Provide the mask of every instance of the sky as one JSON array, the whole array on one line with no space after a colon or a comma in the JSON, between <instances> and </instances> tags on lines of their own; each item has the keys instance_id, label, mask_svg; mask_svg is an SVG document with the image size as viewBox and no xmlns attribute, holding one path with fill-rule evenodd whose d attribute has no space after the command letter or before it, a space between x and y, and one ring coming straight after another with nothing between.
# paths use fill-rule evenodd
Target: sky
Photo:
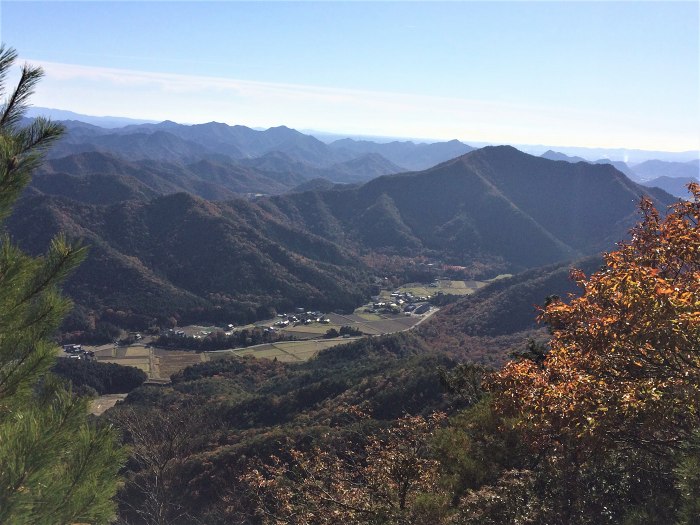
<instances>
[{"instance_id":1,"label":"sky","mask_svg":"<svg viewBox=\"0 0 700 525\"><path fill-rule=\"evenodd\" d=\"M353 2L123 1L37 2L0 0L0 40L18 51L23 61L42 66L46 74L33 99L34 105L90 114L193 123L214 121L258 127L283 126L339 133L479 142L688 151L700 149L700 2L550 2Z\"/></svg>"}]
</instances>

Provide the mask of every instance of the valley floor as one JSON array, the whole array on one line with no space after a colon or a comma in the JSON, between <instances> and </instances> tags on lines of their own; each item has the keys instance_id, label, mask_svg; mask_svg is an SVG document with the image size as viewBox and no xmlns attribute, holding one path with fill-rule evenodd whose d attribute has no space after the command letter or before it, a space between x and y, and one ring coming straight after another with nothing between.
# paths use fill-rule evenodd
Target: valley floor
<instances>
[{"instance_id":1,"label":"valley floor","mask_svg":"<svg viewBox=\"0 0 700 525\"><path fill-rule=\"evenodd\" d=\"M363 337L390 334L409 330L417 326L438 311L438 308L432 308L424 314L398 314L356 313L347 315L335 314L327 314L328 324L292 327L280 331L292 334L300 340L294 341L281 341L242 348L236 348L205 352L152 348L148 337L128 346L119 346L112 344L97 346L83 346L84 350L94 352L97 361L139 368L148 374L148 383L163 384L168 382L171 375L191 365L235 355L249 355L286 362L300 362L308 360L322 350L353 341ZM328 339L321 337L331 328L339 329L342 325L360 329L364 335L357 337L339 337ZM180 329L188 335L213 331L216 327L188 326ZM263 326L271 324L271 320L257 325Z\"/></svg>"}]
</instances>

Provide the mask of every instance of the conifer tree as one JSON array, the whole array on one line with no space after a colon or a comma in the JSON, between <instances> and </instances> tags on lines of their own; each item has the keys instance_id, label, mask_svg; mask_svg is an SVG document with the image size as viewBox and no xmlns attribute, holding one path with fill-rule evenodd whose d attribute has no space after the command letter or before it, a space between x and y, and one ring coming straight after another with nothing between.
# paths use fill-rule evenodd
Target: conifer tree
<instances>
[{"instance_id":1,"label":"conifer tree","mask_svg":"<svg viewBox=\"0 0 700 525\"><path fill-rule=\"evenodd\" d=\"M63 279L84 258L84 250L67 242L63 237L55 238L43 256L34 258L23 254L5 234L0 238L0 523L23 524L103 523L115 517L112 497L116 490L118 469L123 458L112 429L91 424L87 420L87 400L76 397L47 372L56 359L57 348L49 339L70 307L69 301L60 295L59 286ZM46 148L62 134L62 127L40 117L24 127L22 121L30 96L44 72L39 68L24 64L15 88L6 92L7 76L17 57L15 50L2 45L0 49L0 98L6 102L0 107L0 221L7 217Z\"/></svg>"}]
</instances>

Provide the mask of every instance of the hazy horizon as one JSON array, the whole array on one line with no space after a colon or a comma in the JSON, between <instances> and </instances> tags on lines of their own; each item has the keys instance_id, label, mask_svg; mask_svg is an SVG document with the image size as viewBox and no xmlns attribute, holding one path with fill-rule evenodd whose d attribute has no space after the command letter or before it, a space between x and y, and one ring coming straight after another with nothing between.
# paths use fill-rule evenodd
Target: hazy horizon
<instances>
[{"instance_id":1,"label":"hazy horizon","mask_svg":"<svg viewBox=\"0 0 700 525\"><path fill-rule=\"evenodd\" d=\"M682 151L700 149L700 90L698 56L698 4L694 2L657 3L643 2L392 3L184 2L3 2L1 8L2 41L16 48L23 59L43 67L47 73L33 100L37 106L61 108L79 113L195 123L214 121L258 127L286 126L335 133L515 144L570 144L582 147Z\"/></svg>"},{"instance_id":2,"label":"hazy horizon","mask_svg":"<svg viewBox=\"0 0 700 525\"><path fill-rule=\"evenodd\" d=\"M532 155L540 155L549 150L573 156L579 156L591 162L607 158L613 161L623 161L633 165L652 159L681 162L687 162L700 159L700 150L674 151L631 149L633 148L589 148L572 145L532 144L510 144L503 142L487 142L469 141L468 145L477 148L488 146L510 145ZM57 108L33 107L29 109L28 116L44 116L57 120L76 120L107 128L115 128L137 124L158 124L166 121L139 119L134 119L117 115L87 115ZM374 135L326 132L321 130L307 129L296 129L302 133L313 136L322 141L328 143L345 138L385 143L396 141L410 141L416 143L427 143L442 142L443 140L425 137L378 136ZM215 121L197 123L175 122L185 126L211 123ZM266 127L256 127L251 129L263 130L270 129Z\"/></svg>"}]
</instances>

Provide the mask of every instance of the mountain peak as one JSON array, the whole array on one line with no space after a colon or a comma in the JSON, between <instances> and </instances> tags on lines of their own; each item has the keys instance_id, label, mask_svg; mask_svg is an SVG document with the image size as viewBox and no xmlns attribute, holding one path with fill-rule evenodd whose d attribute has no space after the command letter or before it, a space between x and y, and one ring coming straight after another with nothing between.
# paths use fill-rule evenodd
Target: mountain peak
<instances>
[{"instance_id":1,"label":"mountain peak","mask_svg":"<svg viewBox=\"0 0 700 525\"><path fill-rule=\"evenodd\" d=\"M198 125L204 127L217 128L227 128L231 127L228 124L220 122L215 121L212 121Z\"/></svg>"},{"instance_id":2,"label":"mountain peak","mask_svg":"<svg viewBox=\"0 0 700 525\"><path fill-rule=\"evenodd\" d=\"M586 162L586 160L580 157L576 156L570 156L563 153L559 152L550 149L543 153L540 157L550 160L559 161L564 161L572 163L581 162Z\"/></svg>"},{"instance_id":3,"label":"mountain peak","mask_svg":"<svg viewBox=\"0 0 700 525\"><path fill-rule=\"evenodd\" d=\"M530 157L532 156L510 145L496 145L494 146L486 146L467 153L461 157L471 157L473 156L486 159L502 159L518 157Z\"/></svg>"}]
</instances>

